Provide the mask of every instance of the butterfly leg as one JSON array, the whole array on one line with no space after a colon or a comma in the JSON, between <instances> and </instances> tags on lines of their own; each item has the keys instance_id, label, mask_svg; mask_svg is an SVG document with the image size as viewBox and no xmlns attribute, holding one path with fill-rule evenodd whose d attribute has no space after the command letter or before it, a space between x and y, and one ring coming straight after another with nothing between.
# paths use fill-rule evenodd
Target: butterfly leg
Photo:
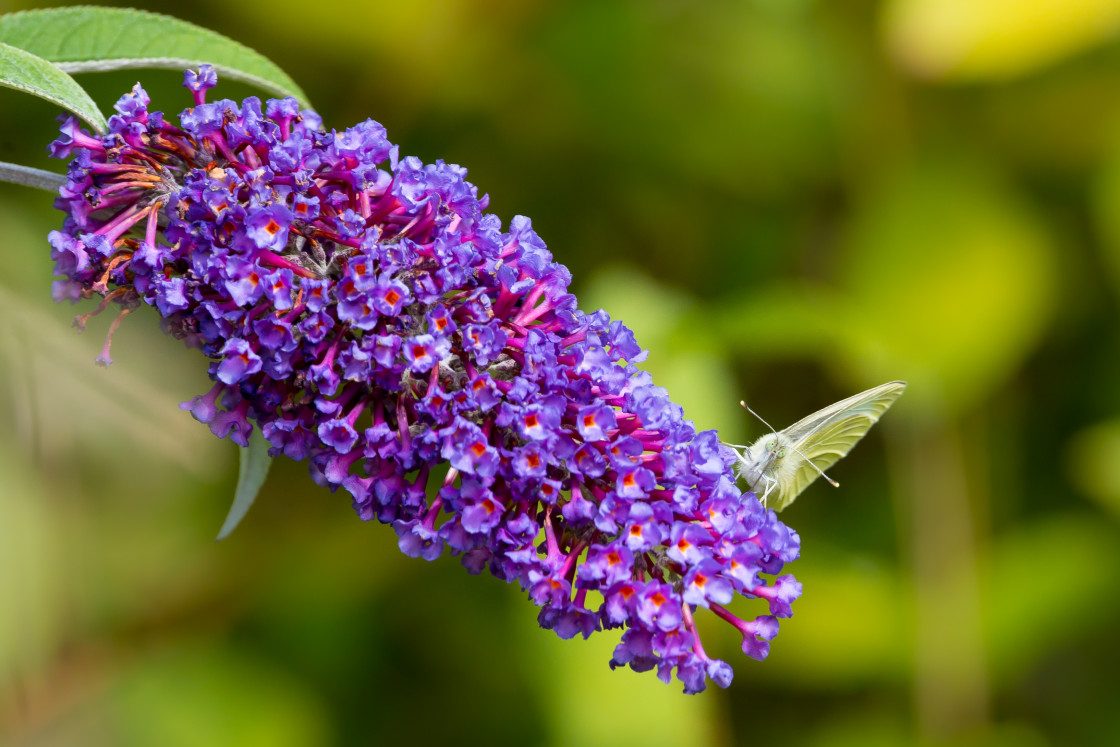
<instances>
[{"instance_id":1,"label":"butterfly leg","mask_svg":"<svg viewBox=\"0 0 1120 747\"><path fill-rule=\"evenodd\" d=\"M763 474L762 478L766 481L766 488L762 497L761 502L764 507L767 505L767 498L777 484L777 480Z\"/></svg>"}]
</instances>

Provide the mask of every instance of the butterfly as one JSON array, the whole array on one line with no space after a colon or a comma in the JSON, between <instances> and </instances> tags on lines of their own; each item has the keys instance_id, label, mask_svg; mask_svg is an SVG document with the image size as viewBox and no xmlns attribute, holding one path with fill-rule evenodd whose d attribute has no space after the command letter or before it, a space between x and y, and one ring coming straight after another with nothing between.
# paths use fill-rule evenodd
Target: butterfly
<instances>
[{"instance_id":1,"label":"butterfly","mask_svg":"<svg viewBox=\"0 0 1120 747\"><path fill-rule=\"evenodd\" d=\"M775 429L759 417L772 431L749 446L726 444L734 449L738 460L737 468L739 476L747 482L755 492L762 491L761 500L764 506L780 511L792 503L803 490L820 475L836 488L838 484L823 472L847 454L904 391L907 383L894 380L835 403L806 417L781 431ZM758 417L745 403L740 402L743 407Z\"/></svg>"}]
</instances>

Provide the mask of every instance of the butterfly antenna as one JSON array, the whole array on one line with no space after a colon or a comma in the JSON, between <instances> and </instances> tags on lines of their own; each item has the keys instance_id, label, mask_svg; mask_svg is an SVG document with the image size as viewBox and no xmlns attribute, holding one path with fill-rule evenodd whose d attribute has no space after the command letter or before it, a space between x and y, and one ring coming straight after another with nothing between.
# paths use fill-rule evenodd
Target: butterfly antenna
<instances>
[{"instance_id":1,"label":"butterfly antenna","mask_svg":"<svg viewBox=\"0 0 1120 747\"><path fill-rule=\"evenodd\" d=\"M790 448L804 459L808 463L831 485L836 488L839 488L839 483L827 475L823 470L813 463L811 459L798 449L791 445Z\"/></svg>"},{"instance_id":2,"label":"butterfly antenna","mask_svg":"<svg viewBox=\"0 0 1120 747\"><path fill-rule=\"evenodd\" d=\"M773 433L777 434L776 429L766 421L757 413L746 404L742 399L739 403L742 407L770 429Z\"/></svg>"}]
</instances>

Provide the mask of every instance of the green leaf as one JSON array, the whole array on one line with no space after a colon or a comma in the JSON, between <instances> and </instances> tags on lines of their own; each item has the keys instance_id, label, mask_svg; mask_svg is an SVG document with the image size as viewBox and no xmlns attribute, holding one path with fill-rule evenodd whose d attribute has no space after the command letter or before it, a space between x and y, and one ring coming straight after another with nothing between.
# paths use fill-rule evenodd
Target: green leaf
<instances>
[{"instance_id":1,"label":"green leaf","mask_svg":"<svg viewBox=\"0 0 1120 747\"><path fill-rule=\"evenodd\" d=\"M259 428L254 428L250 436L248 446L240 450L240 462L238 483L233 503L225 521L216 539L221 540L228 536L238 525L256 499L257 495L267 476L271 462L268 452L269 444L260 433Z\"/></svg>"},{"instance_id":2,"label":"green leaf","mask_svg":"<svg viewBox=\"0 0 1120 747\"><path fill-rule=\"evenodd\" d=\"M34 95L57 104L79 116L99 132L107 130L107 123L97 106L81 86L67 74L47 61L31 53L0 41L0 85Z\"/></svg>"},{"instance_id":3,"label":"green leaf","mask_svg":"<svg viewBox=\"0 0 1120 747\"><path fill-rule=\"evenodd\" d=\"M18 12L0 16L0 41L17 46L56 64L61 70L72 73L144 68L182 70L203 63L212 64L221 76L255 85L275 95L293 97L307 106L307 96L294 81L276 65L255 51L220 34L169 16L130 9L93 7L72 7Z\"/></svg>"}]
</instances>

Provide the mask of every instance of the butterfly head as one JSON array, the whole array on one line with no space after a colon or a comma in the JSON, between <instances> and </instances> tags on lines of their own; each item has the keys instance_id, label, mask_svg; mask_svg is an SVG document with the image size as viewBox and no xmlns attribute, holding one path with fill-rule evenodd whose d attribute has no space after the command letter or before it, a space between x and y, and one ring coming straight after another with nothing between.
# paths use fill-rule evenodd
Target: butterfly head
<instances>
[{"instance_id":1,"label":"butterfly head","mask_svg":"<svg viewBox=\"0 0 1120 747\"><path fill-rule=\"evenodd\" d=\"M781 459L785 457L787 449L779 433L775 433L768 436L763 437L765 450L772 459Z\"/></svg>"}]
</instances>

